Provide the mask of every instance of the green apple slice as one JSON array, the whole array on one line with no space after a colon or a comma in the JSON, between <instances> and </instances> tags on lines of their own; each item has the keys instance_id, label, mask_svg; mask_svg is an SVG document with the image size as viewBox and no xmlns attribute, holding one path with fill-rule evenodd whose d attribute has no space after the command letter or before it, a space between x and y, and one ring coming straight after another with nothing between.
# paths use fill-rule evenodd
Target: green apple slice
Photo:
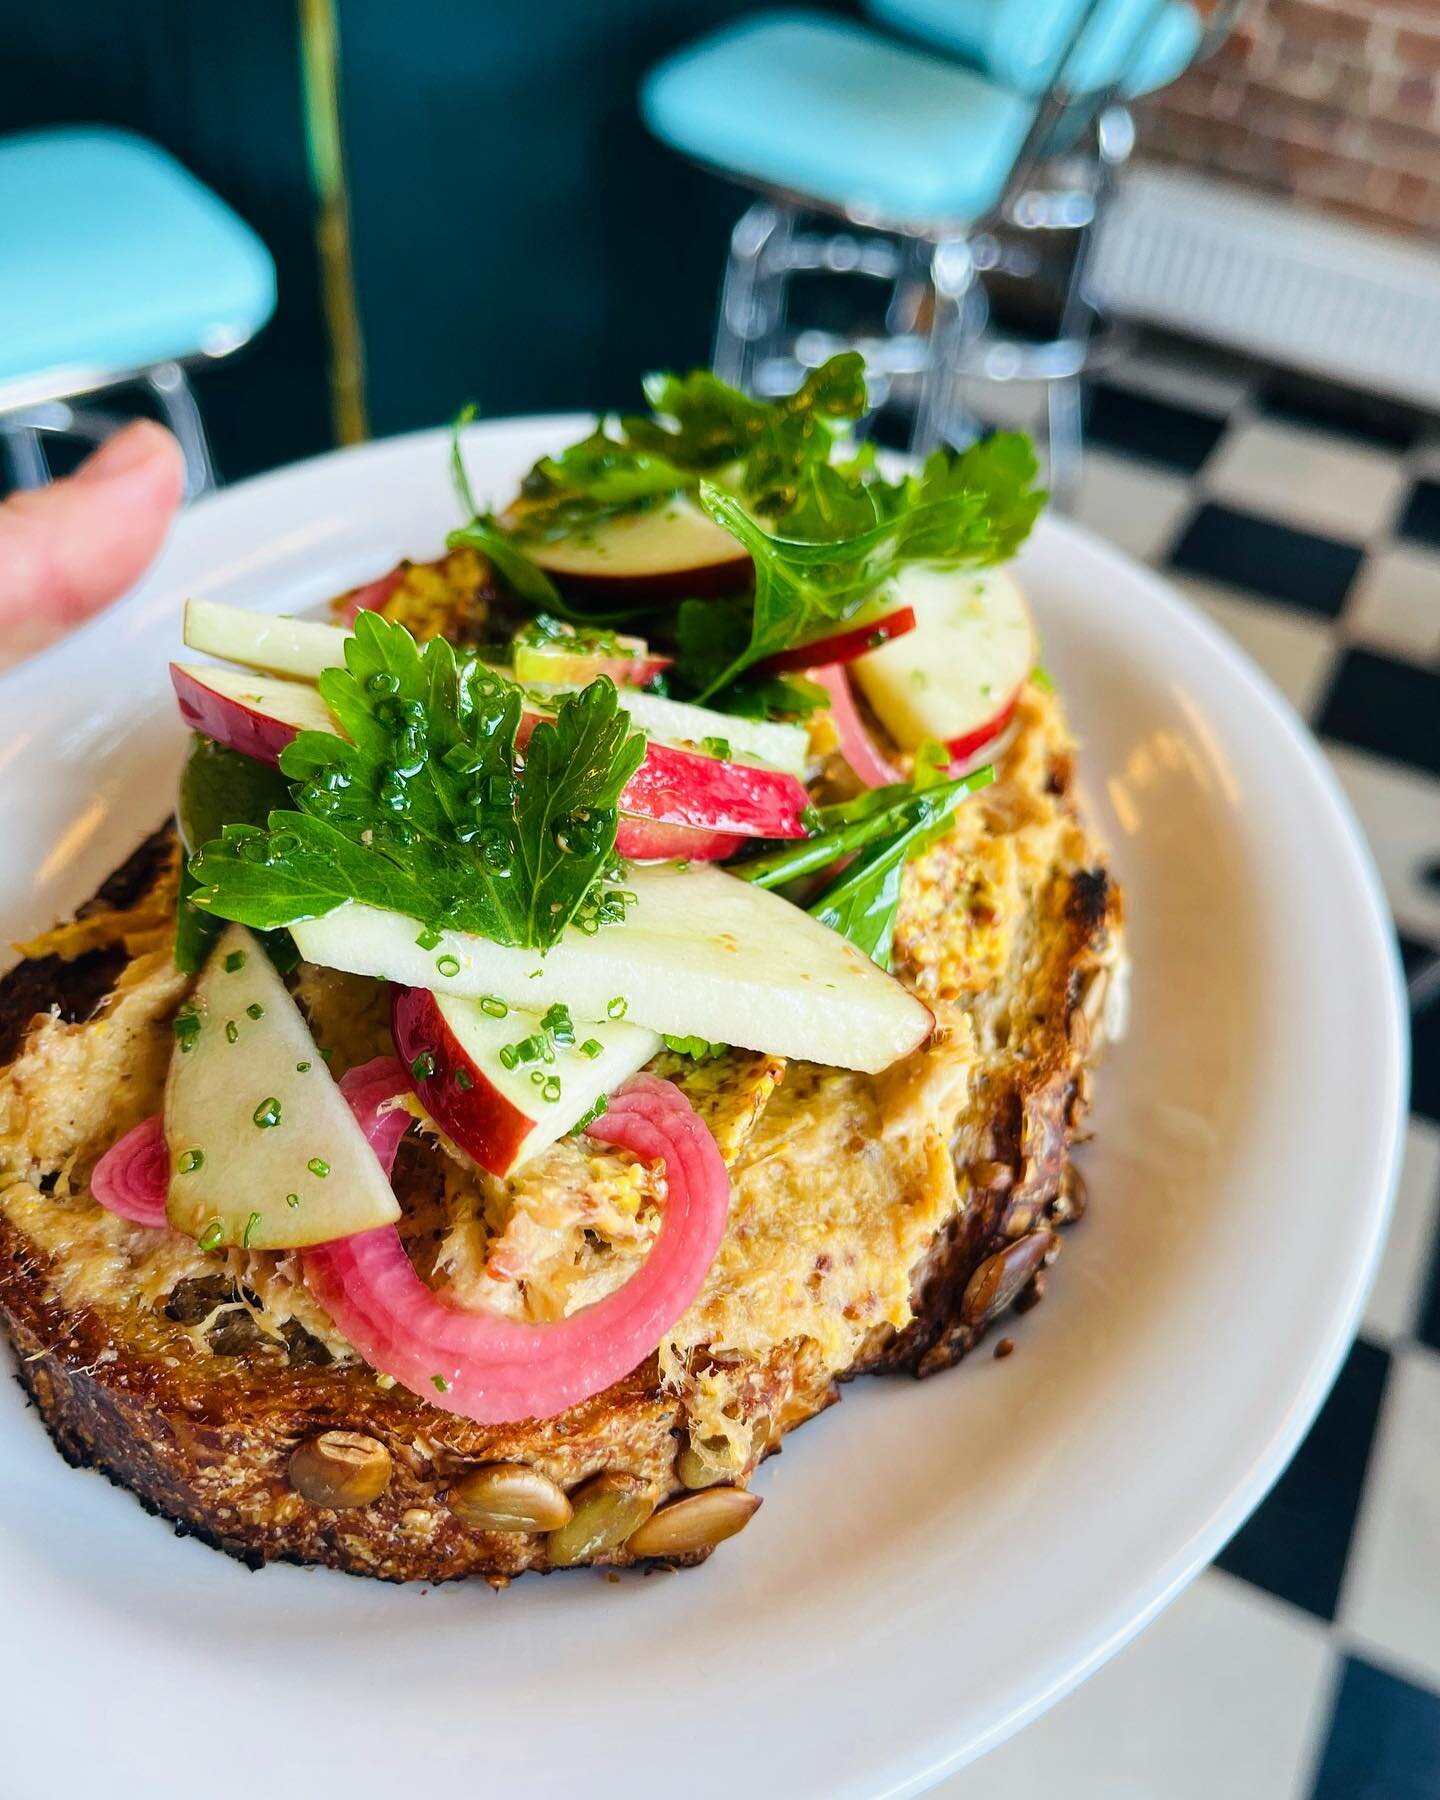
<instances>
[{"instance_id":1,"label":"green apple slice","mask_svg":"<svg viewBox=\"0 0 1440 1800\"><path fill-rule=\"evenodd\" d=\"M165 1137L173 1157L167 1211L171 1226L198 1239L206 1249L230 1246L272 1250L311 1245L397 1221L401 1209L376 1157L332 1077L293 999L258 942L245 928L232 924L220 937L197 982L171 1061L165 1096Z\"/></svg>"},{"instance_id":2,"label":"green apple slice","mask_svg":"<svg viewBox=\"0 0 1440 1800\"><path fill-rule=\"evenodd\" d=\"M547 954L500 945L454 930L432 939L413 918L352 902L290 929L302 958L335 968L465 997L489 996L534 1011L562 1001L576 1020L624 1019L658 1032L704 1039L839 1067L877 1072L923 1043L934 1023L928 1009L852 944L785 900L713 867L631 866L626 883L636 897L623 922L588 935L572 926Z\"/></svg>"}]
</instances>

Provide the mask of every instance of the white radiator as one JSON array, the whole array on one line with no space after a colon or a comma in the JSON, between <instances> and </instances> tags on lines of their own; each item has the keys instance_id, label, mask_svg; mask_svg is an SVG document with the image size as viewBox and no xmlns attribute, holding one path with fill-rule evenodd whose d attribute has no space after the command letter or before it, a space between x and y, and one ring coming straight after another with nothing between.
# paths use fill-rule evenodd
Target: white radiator
<instances>
[{"instance_id":1,"label":"white radiator","mask_svg":"<svg viewBox=\"0 0 1440 1800\"><path fill-rule=\"evenodd\" d=\"M1096 250L1091 284L1101 306L1118 316L1141 320L1228 346L1363 389L1394 396L1421 406L1440 407L1440 248L1413 245L1200 176L1141 167L1128 174L1107 215Z\"/></svg>"}]
</instances>

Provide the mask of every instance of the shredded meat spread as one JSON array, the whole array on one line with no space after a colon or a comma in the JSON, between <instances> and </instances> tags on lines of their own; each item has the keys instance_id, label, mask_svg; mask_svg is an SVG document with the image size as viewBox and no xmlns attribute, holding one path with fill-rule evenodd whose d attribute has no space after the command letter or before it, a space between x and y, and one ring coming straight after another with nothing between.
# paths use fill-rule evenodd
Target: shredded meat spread
<instances>
[{"instance_id":1,"label":"shredded meat spread","mask_svg":"<svg viewBox=\"0 0 1440 1800\"><path fill-rule=\"evenodd\" d=\"M665 1053L653 1067L681 1086L712 1130L733 1173L729 1229L700 1295L661 1348L662 1372L686 1388L692 1418L732 1460L746 1455L726 1354L758 1355L797 1338L825 1372L845 1369L875 1326L909 1323L911 1273L935 1235L963 1204L969 1104L1008 1037L1003 994L1043 933L1056 877L1084 866L1089 847L1064 797L1071 747L1054 700L1033 686L1022 697L1018 733L995 782L961 810L955 828L907 868L896 940L896 973L933 1008L939 1028L926 1046L877 1078L735 1050L699 1063ZM188 984L168 960L174 871L133 910L85 918L31 949L53 954L120 940L134 956L95 1021L40 1020L0 1082L0 1206L53 1263L65 1304L157 1308L180 1283L216 1275L217 1263L184 1237L134 1228L98 1209L85 1187L95 1160L124 1131L160 1106L173 1039L170 1022ZM611 1292L632 1273L653 1241L664 1206L663 1172L581 1138L562 1140L504 1182L486 1175L422 1117L396 1164L407 1246L422 1276L458 1301L537 1321L561 1317ZM385 984L302 965L292 986L335 1073L391 1049ZM302 1286L293 1254L228 1252L235 1294L277 1346L293 1324L337 1358L352 1354ZM213 1314L192 1324L196 1338L215 1327Z\"/></svg>"}]
</instances>

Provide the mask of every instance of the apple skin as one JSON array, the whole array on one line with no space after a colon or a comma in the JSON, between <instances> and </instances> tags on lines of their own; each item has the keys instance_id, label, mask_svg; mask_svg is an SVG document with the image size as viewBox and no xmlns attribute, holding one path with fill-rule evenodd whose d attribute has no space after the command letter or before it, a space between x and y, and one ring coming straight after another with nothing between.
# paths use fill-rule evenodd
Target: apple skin
<instances>
[{"instance_id":1,"label":"apple skin","mask_svg":"<svg viewBox=\"0 0 1440 1800\"><path fill-rule=\"evenodd\" d=\"M808 793L798 778L783 771L720 758L650 740L643 764L620 793L619 810L638 819L748 837L800 838L808 834L802 817L810 805ZM522 748L541 719L541 714L523 714L516 740Z\"/></svg>"},{"instance_id":2,"label":"apple skin","mask_svg":"<svg viewBox=\"0 0 1440 1800\"><path fill-rule=\"evenodd\" d=\"M584 542L569 538L522 545L528 557L549 576L561 592L576 599L617 600L648 606L688 597L708 598L740 592L753 580L753 562L737 541L708 519L694 503L678 495L669 503L597 526ZM528 507L523 500L509 508L502 522L522 534Z\"/></svg>"},{"instance_id":3,"label":"apple skin","mask_svg":"<svg viewBox=\"0 0 1440 1800\"><path fill-rule=\"evenodd\" d=\"M301 727L260 710L205 684L187 669L172 662L170 672L182 719L189 728L213 739L224 746L259 761L278 766L281 752L298 734Z\"/></svg>"},{"instance_id":4,"label":"apple skin","mask_svg":"<svg viewBox=\"0 0 1440 1800\"><path fill-rule=\"evenodd\" d=\"M915 628L916 618L913 609L907 606L864 624L854 625L843 631L787 649L761 661L757 666L764 673L804 672L813 668L847 663L888 641L904 635Z\"/></svg>"},{"instance_id":5,"label":"apple skin","mask_svg":"<svg viewBox=\"0 0 1440 1800\"><path fill-rule=\"evenodd\" d=\"M443 1018L433 995L426 988L391 986L391 1023L396 1052L407 1069L416 1095L434 1122L483 1168L502 1179L517 1162L536 1120L525 1115L491 1085L486 1075L463 1050ZM414 1073L418 1060L427 1055L434 1064L434 1074L422 1077ZM455 1081L461 1072L471 1085L467 1088Z\"/></svg>"},{"instance_id":6,"label":"apple skin","mask_svg":"<svg viewBox=\"0 0 1440 1800\"><path fill-rule=\"evenodd\" d=\"M950 755L953 771L955 765L967 762L986 746L999 738L1013 719L1021 691L1017 689L995 715L974 731L949 741L945 746Z\"/></svg>"},{"instance_id":7,"label":"apple skin","mask_svg":"<svg viewBox=\"0 0 1440 1800\"><path fill-rule=\"evenodd\" d=\"M339 596L333 604L335 611L344 622L352 625L360 612L366 610L381 611L385 604L404 583L408 566L402 563L378 578Z\"/></svg>"},{"instance_id":8,"label":"apple skin","mask_svg":"<svg viewBox=\"0 0 1440 1800\"><path fill-rule=\"evenodd\" d=\"M650 819L622 816L618 824L616 850L621 857L634 861L680 861L699 862L720 861L733 854L747 842L744 834L671 824Z\"/></svg>"}]
</instances>

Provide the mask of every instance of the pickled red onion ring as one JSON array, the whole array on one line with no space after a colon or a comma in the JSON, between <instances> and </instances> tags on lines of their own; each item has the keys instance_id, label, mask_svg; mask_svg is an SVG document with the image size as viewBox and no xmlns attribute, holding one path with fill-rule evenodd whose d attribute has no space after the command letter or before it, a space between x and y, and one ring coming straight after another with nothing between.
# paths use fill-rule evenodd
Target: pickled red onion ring
<instances>
[{"instance_id":1,"label":"pickled red onion ring","mask_svg":"<svg viewBox=\"0 0 1440 1800\"><path fill-rule=\"evenodd\" d=\"M905 778L878 750L859 714L844 665L830 664L807 671L808 677L826 689L830 697L832 719L838 732L841 753L858 780L868 789L897 783Z\"/></svg>"},{"instance_id":2,"label":"pickled red onion ring","mask_svg":"<svg viewBox=\"0 0 1440 1800\"><path fill-rule=\"evenodd\" d=\"M410 1092L410 1083L398 1059L390 1055L382 1055L350 1070L339 1080L338 1087L387 1176L391 1174L399 1143L414 1120L406 1107L391 1104Z\"/></svg>"},{"instance_id":3,"label":"pickled red onion ring","mask_svg":"<svg viewBox=\"0 0 1440 1800\"><path fill-rule=\"evenodd\" d=\"M92 1195L100 1206L115 1215L137 1225L161 1228L167 1227L166 1207L169 1177L169 1155L160 1114L149 1116L110 1147L95 1165L90 1182Z\"/></svg>"},{"instance_id":4,"label":"pickled red onion ring","mask_svg":"<svg viewBox=\"0 0 1440 1800\"><path fill-rule=\"evenodd\" d=\"M710 1268L725 1230L729 1197L728 1174L714 1139L675 1086L642 1074L616 1091L607 1110L587 1127L588 1136L665 1165L667 1195L659 1234L639 1271L618 1291L562 1320L536 1325L451 1306L425 1286L411 1264L397 1230L389 1226L310 1248L302 1254L306 1283L342 1333L367 1361L434 1405L486 1425L549 1417L598 1393L637 1367L690 1305Z\"/></svg>"}]
</instances>

